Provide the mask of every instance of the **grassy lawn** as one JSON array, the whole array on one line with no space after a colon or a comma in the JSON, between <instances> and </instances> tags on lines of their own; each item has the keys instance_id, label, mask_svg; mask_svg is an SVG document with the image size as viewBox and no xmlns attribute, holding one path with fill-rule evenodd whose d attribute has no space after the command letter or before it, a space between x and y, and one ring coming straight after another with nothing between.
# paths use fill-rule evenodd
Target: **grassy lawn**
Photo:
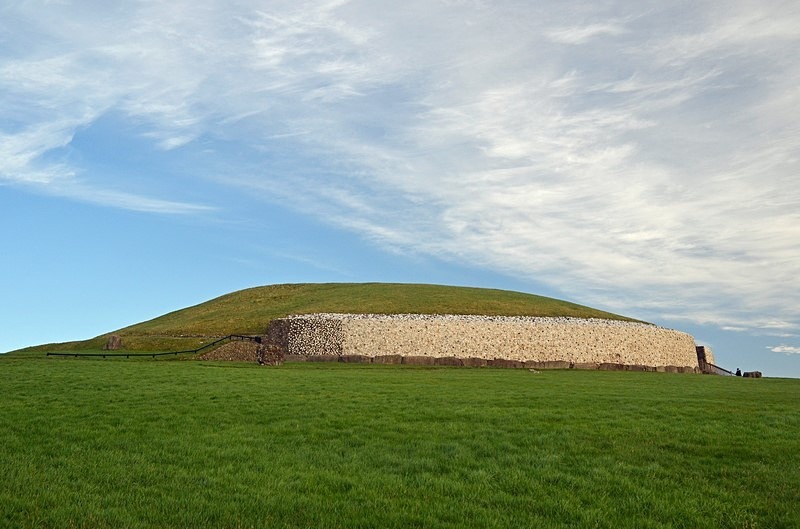
<instances>
[{"instance_id":1,"label":"grassy lawn","mask_svg":"<svg viewBox=\"0 0 800 529\"><path fill-rule=\"evenodd\" d=\"M535 374L520 370L293 363L274 369L230 362L39 359L0 359L0 523L4 527L453 527L649 527L800 528L800 381L625 372L552 371Z\"/></svg>"}]
</instances>

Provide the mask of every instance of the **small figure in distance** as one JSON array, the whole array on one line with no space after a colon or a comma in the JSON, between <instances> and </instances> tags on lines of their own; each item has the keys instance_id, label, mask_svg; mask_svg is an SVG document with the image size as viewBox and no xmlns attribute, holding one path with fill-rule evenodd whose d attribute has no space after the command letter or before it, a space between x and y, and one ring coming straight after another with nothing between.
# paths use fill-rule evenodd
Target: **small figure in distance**
<instances>
[{"instance_id":1,"label":"small figure in distance","mask_svg":"<svg viewBox=\"0 0 800 529\"><path fill-rule=\"evenodd\" d=\"M740 369L738 367L735 374L737 376L742 376L742 373Z\"/></svg>"}]
</instances>

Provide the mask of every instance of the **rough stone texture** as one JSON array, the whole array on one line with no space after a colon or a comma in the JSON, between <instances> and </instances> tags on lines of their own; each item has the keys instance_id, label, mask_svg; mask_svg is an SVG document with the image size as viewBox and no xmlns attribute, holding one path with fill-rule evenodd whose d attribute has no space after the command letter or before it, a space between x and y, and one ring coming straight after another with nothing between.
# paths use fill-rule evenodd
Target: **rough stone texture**
<instances>
[{"instance_id":1,"label":"rough stone texture","mask_svg":"<svg viewBox=\"0 0 800 529\"><path fill-rule=\"evenodd\" d=\"M599 370L612 371L624 371L626 367L622 364L608 363L601 363L598 367Z\"/></svg>"},{"instance_id":2,"label":"rough stone texture","mask_svg":"<svg viewBox=\"0 0 800 529\"><path fill-rule=\"evenodd\" d=\"M577 362L579 363L574 363L569 366L573 369L594 370L598 369L600 364L593 362Z\"/></svg>"},{"instance_id":3,"label":"rough stone texture","mask_svg":"<svg viewBox=\"0 0 800 529\"><path fill-rule=\"evenodd\" d=\"M312 356L343 355L342 343L343 339L342 320L335 318L314 318L312 326L305 317L292 317L273 320L267 330L267 341L282 347L284 355L291 354L298 354ZM361 354L356 351L348 354Z\"/></svg>"},{"instance_id":4,"label":"rough stone texture","mask_svg":"<svg viewBox=\"0 0 800 529\"><path fill-rule=\"evenodd\" d=\"M524 362L521 361L502 358L494 358L487 361L487 367L515 368L520 368L524 367Z\"/></svg>"},{"instance_id":5,"label":"rough stone texture","mask_svg":"<svg viewBox=\"0 0 800 529\"><path fill-rule=\"evenodd\" d=\"M122 341L120 336L116 335L110 335L103 349L106 350L119 350L122 346Z\"/></svg>"},{"instance_id":6,"label":"rough stone texture","mask_svg":"<svg viewBox=\"0 0 800 529\"><path fill-rule=\"evenodd\" d=\"M273 366L282 365L284 360L284 355L281 347L274 344L264 343L258 343L256 350L256 357L259 365L266 365Z\"/></svg>"},{"instance_id":7,"label":"rough stone texture","mask_svg":"<svg viewBox=\"0 0 800 529\"><path fill-rule=\"evenodd\" d=\"M759 371L753 371L751 372L745 372L743 373L743 377L754 378L761 378L763 374Z\"/></svg>"},{"instance_id":8,"label":"rough stone texture","mask_svg":"<svg viewBox=\"0 0 800 529\"><path fill-rule=\"evenodd\" d=\"M204 353L198 357L203 360L227 360L232 361L257 362L257 353L259 346L257 343L248 341L235 341L226 343L210 351Z\"/></svg>"},{"instance_id":9,"label":"rough stone texture","mask_svg":"<svg viewBox=\"0 0 800 529\"><path fill-rule=\"evenodd\" d=\"M359 355L342 355L339 359L340 362L349 363L371 363L373 358L369 356Z\"/></svg>"},{"instance_id":10,"label":"rough stone texture","mask_svg":"<svg viewBox=\"0 0 800 529\"><path fill-rule=\"evenodd\" d=\"M464 366L462 359L457 358L453 357L440 357L435 359L435 365L446 366Z\"/></svg>"},{"instance_id":11,"label":"rough stone texture","mask_svg":"<svg viewBox=\"0 0 800 529\"><path fill-rule=\"evenodd\" d=\"M412 365L435 365L436 358L431 356L418 355L414 356L404 356L402 359L402 363Z\"/></svg>"},{"instance_id":12,"label":"rough stone texture","mask_svg":"<svg viewBox=\"0 0 800 529\"><path fill-rule=\"evenodd\" d=\"M402 364L402 355L384 355L382 356L375 356L373 359L373 363L380 364Z\"/></svg>"},{"instance_id":13,"label":"rough stone texture","mask_svg":"<svg viewBox=\"0 0 800 529\"><path fill-rule=\"evenodd\" d=\"M537 369L570 369L570 363L562 361L529 361L531 360L525 362L525 367Z\"/></svg>"},{"instance_id":14,"label":"rough stone texture","mask_svg":"<svg viewBox=\"0 0 800 529\"><path fill-rule=\"evenodd\" d=\"M488 364L488 359L471 357L470 358L466 358L462 360L464 366L471 367L486 367Z\"/></svg>"},{"instance_id":15,"label":"rough stone texture","mask_svg":"<svg viewBox=\"0 0 800 529\"><path fill-rule=\"evenodd\" d=\"M696 346L697 354L700 360L704 359L706 363L715 364L713 352L709 346Z\"/></svg>"},{"instance_id":16,"label":"rough stone texture","mask_svg":"<svg viewBox=\"0 0 800 529\"><path fill-rule=\"evenodd\" d=\"M319 356L336 356L403 357L402 363L433 365L436 358L461 358L463 365L503 365L534 368L599 368L601 364L632 366L675 367L674 372L695 372L698 365L697 354L693 338L688 334L648 324L595 319L471 316L328 314L312 314L273 320L267 332L269 342L280 345L285 355L306 355L310 361Z\"/></svg>"}]
</instances>

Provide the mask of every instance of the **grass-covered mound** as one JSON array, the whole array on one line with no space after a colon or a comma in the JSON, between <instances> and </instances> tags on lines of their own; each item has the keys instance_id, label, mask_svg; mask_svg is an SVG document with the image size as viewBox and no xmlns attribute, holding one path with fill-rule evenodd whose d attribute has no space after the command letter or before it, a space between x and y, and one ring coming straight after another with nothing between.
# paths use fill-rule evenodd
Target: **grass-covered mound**
<instances>
[{"instance_id":1,"label":"grass-covered mound","mask_svg":"<svg viewBox=\"0 0 800 529\"><path fill-rule=\"evenodd\" d=\"M173 351L197 348L210 338L234 334L262 334L272 319L289 315L325 312L392 314L412 313L419 314L460 314L473 315L571 317L628 320L624 317L566 301L524 293L503 290L435 285L372 283L331 283L327 284L295 284L264 286L239 291L141 323L102 335L89 340L27 348L25 352L100 350L112 333L121 337L124 349L135 351Z\"/></svg>"}]
</instances>

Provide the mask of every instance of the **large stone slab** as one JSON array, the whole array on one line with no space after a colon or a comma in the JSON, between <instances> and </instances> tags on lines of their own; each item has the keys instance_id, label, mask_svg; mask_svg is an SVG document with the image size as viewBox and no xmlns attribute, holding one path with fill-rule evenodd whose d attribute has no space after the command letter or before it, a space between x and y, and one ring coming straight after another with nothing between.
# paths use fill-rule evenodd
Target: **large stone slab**
<instances>
[{"instance_id":1,"label":"large stone slab","mask_svg":"<svg viewBox=\"0 0 800 529\"><path fill-rule=\"evenodd\" d=\"M378 355L373 358L373 363L380 364L401 364L403 356L399 355Z\"/></svg>"}]
</instances>

